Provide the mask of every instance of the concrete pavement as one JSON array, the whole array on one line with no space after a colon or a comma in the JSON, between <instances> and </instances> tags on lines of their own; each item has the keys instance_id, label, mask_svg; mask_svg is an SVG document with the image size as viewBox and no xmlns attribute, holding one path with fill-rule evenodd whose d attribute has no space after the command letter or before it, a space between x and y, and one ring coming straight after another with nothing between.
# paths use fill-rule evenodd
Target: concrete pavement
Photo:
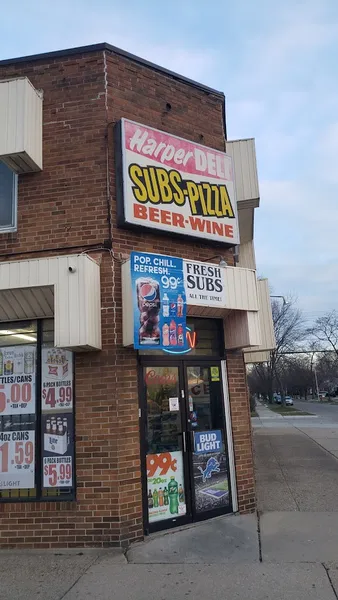
<instances>
[{"instance_id":1,"label":"concrete pavement","mask_svg":"<svg viewBox=\"0 0 338 600\"><path fill-rule=\"evenodd\" d=\"M33 598L48 600L150 600L179 600L205 597L209 600L260 600L273 598L277 600L334 600L338 598L338 453L338 426L324 415L316 418L291 419L277 416L262 406L259 417L253 420L259 514L255 515L229 515L182 528L148 536L144 542L133 545L125 554L118 550L89 550L29 552L0 551L0 600L27 600Z\"/></svg>"}]
</instances>

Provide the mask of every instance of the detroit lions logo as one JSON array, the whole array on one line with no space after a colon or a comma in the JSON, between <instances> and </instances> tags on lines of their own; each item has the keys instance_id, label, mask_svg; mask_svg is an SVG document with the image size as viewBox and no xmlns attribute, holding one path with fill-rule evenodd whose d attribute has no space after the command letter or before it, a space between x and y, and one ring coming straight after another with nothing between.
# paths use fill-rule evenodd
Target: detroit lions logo
<instances>
[{"instance_id":1,"label":"detroit lions logo","mask_svg":"<svg viewBox=\"0 0 338 600\"><path fill-rule=\"evenodd\" d=\"M206 465L205 469L202 469L202 467L198 466L203 478L204 483L207 479L211 478L212 473L216 473L220 472L220 464L214 457L210 457L207 462Z\"/></svg>"}]
</instances>

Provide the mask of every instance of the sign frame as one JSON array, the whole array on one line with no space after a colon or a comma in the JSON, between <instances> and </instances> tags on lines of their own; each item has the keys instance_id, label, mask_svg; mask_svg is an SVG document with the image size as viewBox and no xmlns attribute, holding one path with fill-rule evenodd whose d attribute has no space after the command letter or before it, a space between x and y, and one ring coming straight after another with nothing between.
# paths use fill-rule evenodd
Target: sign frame
<instances>
[{"instance_id":1,"label":"sign frame","mask_svg":"<svg viewBox=\"0 0 338 600\"><path fill-rule=\"evenodd\" d=\"M117 215L117 224L119 228L127 229L137 231L141 230L150 234L173 237L179 239L183 238L200 243L205 241L212 246L224 249L234 247L240 244L239 220L236 193L233 161L231 156L221 151L180 137L144 124L138 123L129 119L122 118L114 125L114 144L115 166L116 199ZM192 144L205 152L220 153L226 155L232 163L232 176L233 190L232 206L234 213L234 222L236 225L236 229L233 240L225 241L220 239L205 237L205 235L193 235L185 230L181 232L174 230L168 230L135 223L127 221L125 206L125 192L127 176L126 173L126 165L124 159L125 140L124 129L124 124L126 121L139 126L159 133Z\"/></svg>"}]
</instances>

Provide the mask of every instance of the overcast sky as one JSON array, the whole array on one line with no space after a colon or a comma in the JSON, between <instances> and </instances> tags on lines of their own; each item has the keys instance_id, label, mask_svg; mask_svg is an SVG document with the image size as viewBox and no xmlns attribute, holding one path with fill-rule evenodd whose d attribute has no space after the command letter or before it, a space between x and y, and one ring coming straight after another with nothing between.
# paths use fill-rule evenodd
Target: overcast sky
<instances>
[{"instance_id":1,"label":"overcast sky","mask_svg":"<svg viewBox=\"0 0 338 600\"><path fill-rule=\"evenodd\" d=\"M270 0L212 0L175 0L165 3L154 0L22 0L18 3L5 2L1 9L0 36L0 57L4 59L101 42L108 42L224 92L227 98L227 126L229 139L255 137L261 193L261 206L256 212L255 235L258 273L269 278L275 294L294 294L307 317L311 319L336 306L338 294L338 170L336 165L338 149L338 0L285 0L281 2Z\"/></svg>"}]
</instances>

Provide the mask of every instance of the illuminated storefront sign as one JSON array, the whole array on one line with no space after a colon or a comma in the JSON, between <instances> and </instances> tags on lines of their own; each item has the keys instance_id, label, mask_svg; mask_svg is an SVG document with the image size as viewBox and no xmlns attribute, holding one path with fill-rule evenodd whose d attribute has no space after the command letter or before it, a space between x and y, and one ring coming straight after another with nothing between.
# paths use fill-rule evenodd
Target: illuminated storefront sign
<instances>
[{"instance_id":1,"label":"illuminated storefront sign","mask_svg":"<svg viewBox=\"0 0 338 600\"><path fill-rule=\"evenodd\" d=\"M234 178L231 157L224 153L143 125L122 118L118 125L116 134L118 221L120 226L135 226L204 239L212 240L233 246L239 243L239 231L234 186Z\"/></svg>"}]
</instances>

